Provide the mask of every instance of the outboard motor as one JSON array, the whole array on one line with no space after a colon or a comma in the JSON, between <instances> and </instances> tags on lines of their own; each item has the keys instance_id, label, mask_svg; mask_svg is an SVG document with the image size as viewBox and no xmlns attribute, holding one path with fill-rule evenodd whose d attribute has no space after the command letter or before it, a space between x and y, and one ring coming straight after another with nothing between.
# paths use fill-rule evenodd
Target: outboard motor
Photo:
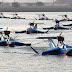
<instances>
[{"instance_id":1,"label":"outboard motor","mask_svg":"<svg viewBox=\"0 0 72 72\"><path fill-rule=\"evenodd\" d=\"M65 37L59 36L57 36L58 43L63 44L64 38Z\"/></svg>"},{"instance_id":2,"label":"outboard motor","mask_svg":"<svg viewBox=\"0 0 72 72\"><path fill-rule=\"evenodd\" d=\"M42 16L45 16L45 14L42 14Z\"/></svg>"},{"instance_id":3,"label":"outboard motor","mask_svg":"<svg viewBox=\"0 0 72 72\"><path fill-rule=\"evenodd\" d=\"M15 40L9 37L10 31L4 31L4 34L8 36L7 41L8 43L6 44L10 46L8 47L14 47L14 43L15 45L14 41Z\"/></svg>"},{"instance_id":4,"label":"outboard motor","mask_svg":"<svg viewBox=\"0 0 72 72\"><path fill-rule=\"evenodd\" d=\"M59 24L59 21L57 19L55 20L56 24Z\"/></svg>"},{"instance_id":5,"label":"outboard motor","mask_svg":"<svg viewBox=\"0 0 72 72\"><path fill-rule=\"evenodd\" d=\"M17 15L19 14L14 14Z\"/></svg>"},{"instance_id":6,"label":"outboard motor","mask_svg":"<svg viewBox=\"0 0 72 72\"><path fill-rule=\"evenodd\" d=\"M5 35L7 35L9 38L10 31L4 31Z\"/></svg>"},{"instance_id":7,"label":"outboard motor","mask_svg":"<svg viewBox=\"0 0 72 72\"><path fill-rule=\"evenodd\" d=\"M3 13L0 14L3 15Z\"/></svg>"},{"instance_id":8,"label":"outboard motor","mask_svg":"<svg viewBox=\"0 0 72 72\"><path fill-rule=\"evenodd\" d=\"M67 15L64 16L67 18Z\"/></svg>"},{"instance_id":9,"label":"outboard motor","mask_svg":"<svg viewBox=\"0 0 72 72\"><path fill-rule=\"evenodd\" d=\"M30 23L30 26L34 26L34 23Z\"/></svg>"},{"instance_id":10,"label":"outboard motor","mask_svg":"<svg viewBox=\"0 0 72 72\"><path fill-rule=\"evenodd\" d=\"M10 33L10 31L4 31L5 35L9 35Z\"/></svg>"}]
</instances>

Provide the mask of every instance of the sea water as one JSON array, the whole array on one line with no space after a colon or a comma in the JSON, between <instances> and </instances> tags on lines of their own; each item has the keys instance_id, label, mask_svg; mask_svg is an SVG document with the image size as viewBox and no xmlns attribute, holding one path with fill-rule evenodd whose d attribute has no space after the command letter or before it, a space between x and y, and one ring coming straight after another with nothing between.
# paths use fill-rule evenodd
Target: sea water
<instances>
[{"instance_id":1,"label":"sea water","mask_svg":"<svg viewBox=\"0 0 72 72\"><path fill-rule=\"evenodd\" d=\"M72 57L71 57L64 55L48 55L44 56L35 54L31 48L29 47L31 46L20 46L10 47L6 46L6 47L1 46L0 49L0 72L71 72L72 70ZM27 18L25 20L23 19L0 19L0 27L1 27L4 29L0 31L2 31L7 29L7 26L9 31L10 29L11 33L10 35L13 39L14 37L16 41L26 43L31 43L32 47L36 49L37 51L42 52L42 51L50 49L49 44L48 46L48 41L46 40L36 39L36 37L40 37L44 36L45 37L56 36L60 35L61 31L62 32L62 36L65 37L65 41L64 42L69 45L72 46L72 30L48 30L50 31L46 34L25 34L27 33L20 34L16 34L13 32L17 31L24 30L28 28L29 28L29 24L30 22L41 23L45 23L43 24L38 24L38 30L44 31L48 31L47 30L43 30L43 27L50 27L55 25L55 21L54 20L57 19L61 19L62 17L57 15L63 15L67 14L69 18L72 18L72 13L70 12L15 12L19 14L19 16ZM47 17L53 19L51 18L55 19L52 21L51 20L45 21L47 20L43 21L35 20L35 18L39 18L37 14L43 14L41 13L45 13ZM14 12L4 12L2 13L6 16L13 17ZM70 22L66 21L67 22L61 22L60 24L62 27L62 24L68 24L72 23L70 20ZM53 41L56 43L57 43L57 41Z\"/></svg>"}]
</instances>

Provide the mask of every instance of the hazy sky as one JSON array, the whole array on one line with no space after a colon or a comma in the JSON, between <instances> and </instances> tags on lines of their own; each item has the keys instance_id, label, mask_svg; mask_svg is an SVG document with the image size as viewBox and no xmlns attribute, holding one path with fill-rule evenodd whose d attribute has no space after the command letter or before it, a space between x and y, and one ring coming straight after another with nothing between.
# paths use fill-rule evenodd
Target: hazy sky
<instances>
[{"instance_id":1,"label":"hazy sky","mask_svg":"<svg viewBox=\"0 0 72 72\"><path fill-rule=\"evenodd\" d=\"M19 2L35 2L38 0L16 0L14 1ZM39 0L38 1L45 2L52 2L54 0ZM14 0L2 0L5 2L13 2ZM1 3L3 1L1 0L0 0Z\"/></svg>"}]
</instances>

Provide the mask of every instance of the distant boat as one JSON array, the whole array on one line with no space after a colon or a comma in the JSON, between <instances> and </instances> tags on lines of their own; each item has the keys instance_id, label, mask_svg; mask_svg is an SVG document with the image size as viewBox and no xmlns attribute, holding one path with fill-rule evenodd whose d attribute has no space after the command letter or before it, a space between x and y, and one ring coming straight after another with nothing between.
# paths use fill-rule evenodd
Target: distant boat
<instances>
[{"instance_id":1,"label":"distant boat","mask_svg":"<svg viewBox=\"0 0 72 72\"><path fill-rule=\"evenodd\" d=\"M60 36L56 36L58 37L38 37L35 39L44 39L42 40L47 39L48 39L49 44L50 48L50 49L44 51L39 53L37 50L32 47L31 48L36 54L47 55L65 55L72 56L72 46L69 46L63 43L64 39L64 37ZM53 39L57 39L59 41L57 42L61 44L61 46L57 46L59 45L55 46L57 45L54 43Z\"/></svg>"},{"instance_id":2,"label":"distant boat","mask_svg":"<svg viewBox=\"0 0 72 72\"><path fill-rule=\"evenodd\" d=\"M4 31L4 32L0 32L1 33L2 37L0 38L0 46L9 46L9 47L14 47L14 46L29 46L32 45L30 43L28 44L28 43L17 42L17 41L15 41L13 38L8 35L10 34L10 31ZM7 37L5 37L6 35ZM3 34L5 34L3 35ZM3 38L1 39L1 38ZM2 39L4 39L2 40Z\"/></svg>"},{"instance_id":3,"label":"distant boat","mask_svg":"<svg viewBox=\"0 0 72 72\"><path fill-rule=\"evenodd\" d=\"M72 21L72 19L68 18L68 16L66 15L58 15L63 17L61 18L63 19L59 20L60 22L63 21Z\"/></svg>"},{"instance_id":4,"label":"distant boat","mask_svg":"<svg viewBox=\"0 0 72 72\"><path fill-rule=\"evenodd\" d=\"M7 17L2 14L4 13L0 13L0 18L6 18L10 19L10 17Z\"/></svg>"},{"instance_id":5,"label":"distant boat","mask_svg":"<svg viewBox=\"0 0 72 72\"><path fill-rule=\"evenodd\" d=\"M18 13L17 15L16 13L12 15L14 16L10 19L26 19L24 18L23 18L19 16L18 17Z\"/></svg>"},{"instance_id":6,"label":"distant boat","mask_svg":"<svg viewBox=\"0 0 72 72\"><path fill-rule=\"evenodd\" d=\"M41 31L37 29L37 24L42 24L40 23L36 23L32 22L34 23L29 23L30 26L31 27L25 30L19 31L14 32L17 33L25 33L29 34L34 33L48 33L48 30L44 32L45 31Z\"/></svg>"},{"instance_id":7,"label":"distant boat","mask_svg":"<svg viewBox=\"0 0 72 72\"><path fill-rule=\"evenodd\" d=\"M60 30L70 30L72 28L68 28L61 26L60 26L59 22L61 21L56 20L55 23L56 21L56 25L52 27L44 28L42 29L46 29L44 30L48 29L51 30L49 29Z\"/></svg>"},{"instance_id":8,"label":"distant boat","mask_svg":"<svg viewBox=\"0 0 72 72\"><path fill-rule=\"evenodd\" d=\"M46 14L35 14L39 16L39 19L37 20L52 20L54 19L49 19L49 18L44 15Z\"/></svg>"}]
</instances>

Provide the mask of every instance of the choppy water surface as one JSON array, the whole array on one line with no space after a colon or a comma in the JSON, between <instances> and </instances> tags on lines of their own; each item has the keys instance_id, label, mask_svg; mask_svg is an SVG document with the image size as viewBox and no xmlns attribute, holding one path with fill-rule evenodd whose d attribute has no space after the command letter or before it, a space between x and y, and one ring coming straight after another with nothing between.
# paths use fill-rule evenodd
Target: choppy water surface
<instances>
[{"instance_id":1,"label":"choppy water surface","mask_svg":"<svg viewBox=\"0 0 72 72\"><path fill-rule=\"evenodd\" d=\"M17 46L12 48L10 47L0 47L0 72L71 72L72 70L72 57L70 57L65 55L61 56L63 55L46 55L48 56L37 55L32 51L30 47L22 46ZM43 14L40 12L21 12L19 13L18 11L18 13L21 17L25 17L27 19L25 20L18 20L4 19L0 19L0 27L1 27L5 28L2 30L6 30L7 26L9 31L10 29L12 32L10 36L13 36L11 37L15 38L16 41L18 41L26 43L32 43L32 47L33 47L39 51L39 52L49 49L49 47L47 43L45 42L43 41L45 40L37 40L34 38L41 36L56 36L60 34L60 32L63 32L62 35L63 36L65 37L65 43L69 45L72 45L72 30L62 30L64 31L58 30L59 31L50 30L48 34L14 34L14 31L23 30L27 29L29 27L28 23L31 22L33 22L33 20L27 20L30 19L38 18L39 17L35 14ZM53 19L58 18L58 19L62 18L57 16L60 15L67 14L69 18L70 17L71 18L72 13L70 12L60 12L62 13L58 12L50 12L52 13L48 12L48 13L46 12L42 12L44 13L50 18L55 18ZM43 23L45 24L38 25L38 29L44 31L46 31L41 28L45 27L48 27L56 25L55 24L55 22L53 21L37 21L39 20L35 21L36 22ZM10 15L14 13L11 12L4 12L4 15L12 17L12 15ZM61 26L63 24L68 24L72 23L72 22L62 22ZM55 43L57 42L56 40Z\"/></svg>"}]
</instances>

